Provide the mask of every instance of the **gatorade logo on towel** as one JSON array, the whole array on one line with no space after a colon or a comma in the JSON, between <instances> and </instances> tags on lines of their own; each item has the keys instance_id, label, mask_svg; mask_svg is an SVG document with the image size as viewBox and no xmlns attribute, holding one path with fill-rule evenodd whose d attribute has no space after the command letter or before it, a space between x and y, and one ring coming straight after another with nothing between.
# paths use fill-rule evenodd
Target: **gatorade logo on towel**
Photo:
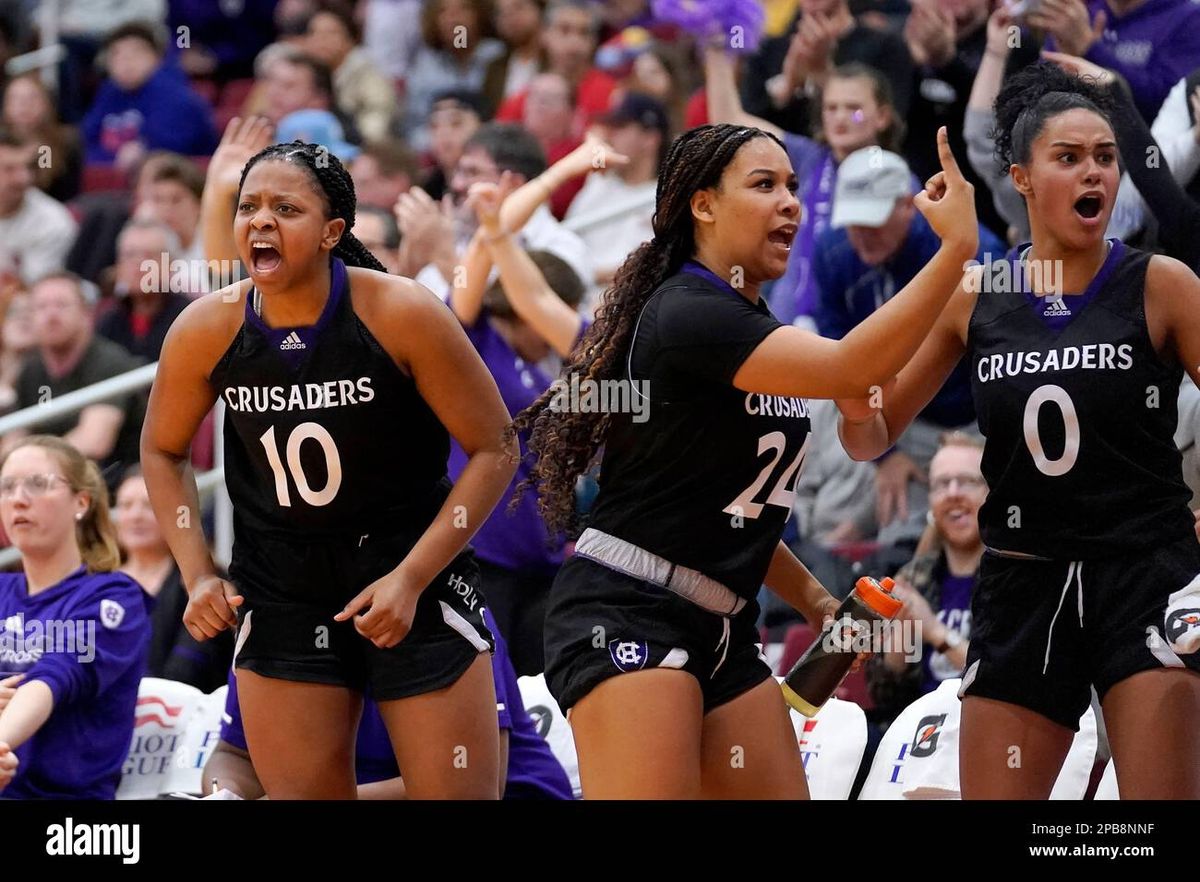
<instances>
[{"instance_id":1,"label":"gatorade logo on towel","mask_svg":"<svg viewBox=\"0 0 1200 882\"><path fill-rule=\"evenodd\" d=\"M1170 595L1165 613L1164 624L1165 638L1177 654L1191 654L1200 649L1200 576L1198 576L1184 588Z\"/></svg>"},{"instance_id":2,"label":"gatorade logo on towel","mask_svg":"<svg viewBox=\"0 0 1200 882\"><path fill-rule=\"evenodd\" d=\"M928 757L936 751L940 731L946 720L946 713L934 716L928 716L921 719L916 728L909 754L912 758Z\"/></svg>"}]
</instances>

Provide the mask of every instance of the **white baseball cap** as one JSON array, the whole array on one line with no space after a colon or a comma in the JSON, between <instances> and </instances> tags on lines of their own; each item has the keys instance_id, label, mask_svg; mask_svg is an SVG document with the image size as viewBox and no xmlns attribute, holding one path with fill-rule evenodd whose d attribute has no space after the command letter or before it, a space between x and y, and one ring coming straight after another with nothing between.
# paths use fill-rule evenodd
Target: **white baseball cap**
<instances>
[{"instance_id":1,"label":"white baseball cap","mask_svg":"<svg viewBox=\"0 0 1200 882\"><path fill-rule=\"evenodd\" d=\"M912 194L911 171L900 155L872 146L853 152L843 160L838 170L831 221L831 227L857 226L878 227L883 225L893 210L898 198Z\"/></svg>"}]
</instances>

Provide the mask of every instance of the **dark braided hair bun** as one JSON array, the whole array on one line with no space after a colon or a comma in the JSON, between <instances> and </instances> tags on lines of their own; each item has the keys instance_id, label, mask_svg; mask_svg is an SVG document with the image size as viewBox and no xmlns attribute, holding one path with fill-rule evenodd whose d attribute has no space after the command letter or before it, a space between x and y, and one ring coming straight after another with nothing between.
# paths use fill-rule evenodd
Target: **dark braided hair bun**
<instances>
[{"instance_id":1,"label":"dark braided hair bun","mask_svg":"<svg viewBox=\"0 0 1200 882\"><path fill-rule=\"evenodd\" d=\"M250 159L243 168L238 187L239 197L249 171L259 162L270 160L292 163L306 170L317 189L325 197L330 218L342 218L345 222L345 229L333 251L333 255L341 259L349 266L362 267L386 273L386 269L351 232L355 222L356 197L352 178L338 158L323 146L295 141L289 143L268 146Z\"/></svg>"},{"instance_id":2,"label":"dark braided hair bun","mask_svg":"<svg viewBox=\"0 0 1200 882\"><path fill-rule=\"evenodd\" d=\"M1029 161L1032 144L1044 129L1048 119L1073 109L1086 109L1103 117L1111 127L1113 102L1108 92L1091 79L1074 75L1049 62L1038 62L1019 71L1004 83L994 102L995 127L992 132L995 154L1004 177L1012 164L1024 164Z\"/></svg>"}]
</instances>

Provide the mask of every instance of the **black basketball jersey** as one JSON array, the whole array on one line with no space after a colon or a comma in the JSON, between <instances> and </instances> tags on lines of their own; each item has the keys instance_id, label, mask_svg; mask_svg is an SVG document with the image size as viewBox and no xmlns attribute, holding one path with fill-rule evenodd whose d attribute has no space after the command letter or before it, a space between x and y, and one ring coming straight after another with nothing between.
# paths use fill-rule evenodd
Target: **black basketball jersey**
<instances>
[{"instance_id":1,"label":"black basketball jersey","mask_svg":"<svg viewBox=\"0 0 1200 882\"><path fill-rule=\"evenodd\" d=\"M651 297L640 315L621 378L632 381L644 411L614 414L606 438L597 497L591 525L681 565L696 569L750 599L757 593L791 512L794 492L811 430L807 403L802 399L743 392L732 386L732 378L746 358L765 337L780 326L762 299L756 306L697 263L664 282Z\"/></svg>"},{"instance_id":2,"label":"black basketball jersey","mask_svg":"<svg viewBox=\"0 0 1200 882\"><path fill-rule=\"evenodd\" d=\"M980 428L987 438L981 468L991 490L979 516L984 544L996 549L1070 560L1109 556L1170 542L1193 531L1193 519L1187 505L1191 495L1182 481L1181 458L1173 440L1182 367L1161 361L1148 334L1144 308L1145 277L1150 255L1113 240L1108 257L1084 295L1044 303L1021 284L985 285L971 317L967 349ZM1008 278L1020 279L1017 251L1007 257ZM1038 310L1069 322L1059 330L1052 328Z\"/></svg>"},{"instance_id":3,"label":"black basketball jersey","mask_svg":"<svg viewBox=\"0 0 1200 882\"><path fill-rule=\"evenodd\" d=\"M226 404L224 429L225 479L234 508L236 537L243 539L245 530L307 534L341 533L386 526L399 530L424 530L447 495L446 466L449 447L448 433L419 394L412 379L405 375L353 311L345 266L335 258L329 299L315 327L295 329L269 329L252 307L253 289L247 294L245 322L211 374L211 384Z\"/></svg>"}]
</instances>

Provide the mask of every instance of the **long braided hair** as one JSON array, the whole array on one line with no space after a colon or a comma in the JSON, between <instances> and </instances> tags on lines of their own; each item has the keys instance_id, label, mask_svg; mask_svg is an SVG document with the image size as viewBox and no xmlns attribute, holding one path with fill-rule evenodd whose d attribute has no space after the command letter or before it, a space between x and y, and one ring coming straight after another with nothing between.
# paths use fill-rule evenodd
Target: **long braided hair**
<instances>
[{"instance_id":1,"label":"long braided hair","mask_svg":"<svg viewBox=\"0 0 1200 882\"><path fill-rule=\"evenodd\" d=\"M338 158L323 146L294 141L289 143L268 146L248 160L242 171L238 187L239 198L246 178L251 169L261 161L270 160L290 162L306 170L318 190L326 198L328 218L342 218L347 225L332 253L347 265L366 268L387 273L386 269L351 232L355 221L356 197L352 179Z\"/></svg>"},{"instance_id":2,"label":"long braided hair","mask_svg":"<svg viewBox=\"0 0 1200 882\"><path fill-rule=\"evenodd\" d=\"M739 149L753 138L770 138L783 146L776 137L757 128L723 124L701 126L682 133L670 145L658 177L652 239L633 251L617 271L610 287L605 292L594 322L564 364L564 375L597 381L620 378L640 311L661 283L675 273L696 250L690 200L695 191L718 186L723 172ZM510 437L529 430L529 455L535 458L530 476L516 488L513 504L531 487L538 491L540 511L552 533L575 528L575 482L592 466L604 440L611 419L608 413L564 412L550 407L556 393L554 385L515 418L509 430Z\"/></svg>"}]
</instances>

